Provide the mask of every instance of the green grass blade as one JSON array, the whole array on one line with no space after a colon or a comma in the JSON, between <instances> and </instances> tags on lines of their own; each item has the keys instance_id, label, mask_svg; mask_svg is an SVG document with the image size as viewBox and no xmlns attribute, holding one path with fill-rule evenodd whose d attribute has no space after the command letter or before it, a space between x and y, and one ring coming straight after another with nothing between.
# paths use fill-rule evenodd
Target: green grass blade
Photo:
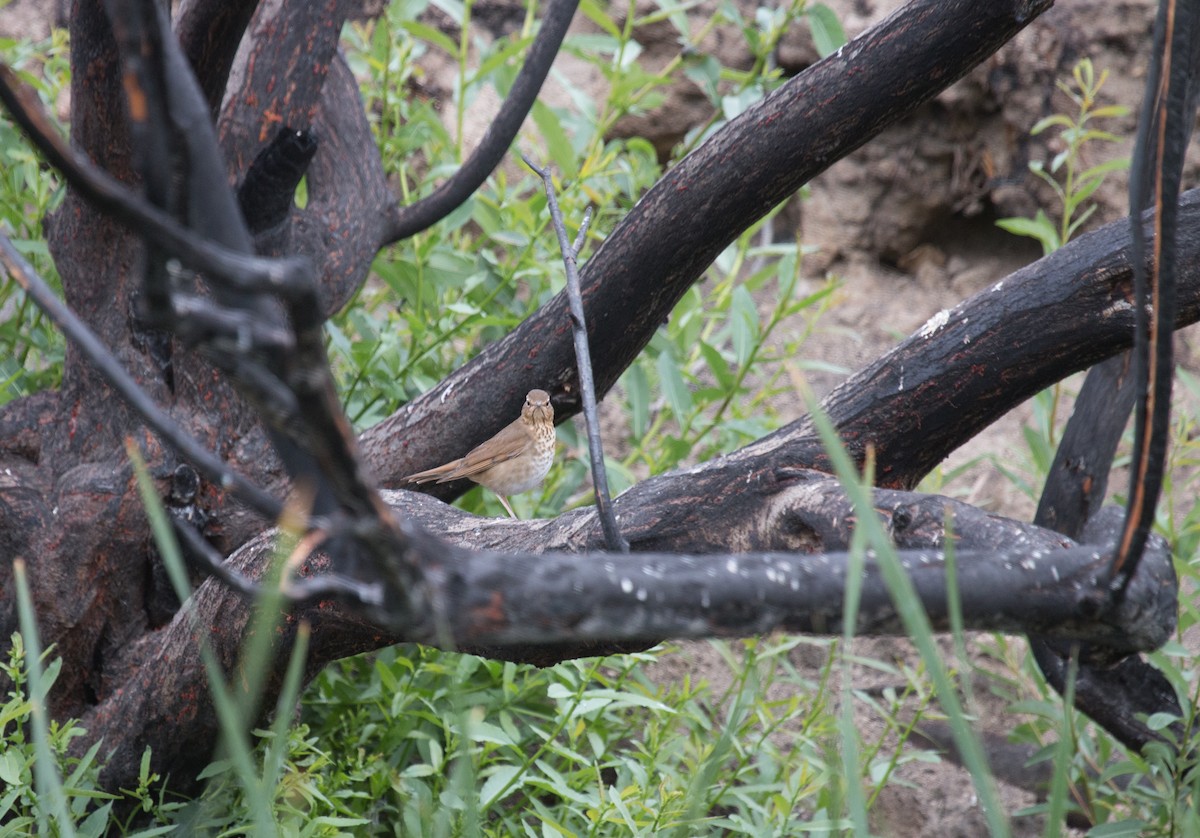
<instances>
[{"instance_id":1,"label":"green grass blade","mask_svg":"<svg viewBox=\"0 0 1200 838\"><path fill-rule=\"evenodd\" d=\"M866 550L866 533L857 527L853 533L847 570L843 609L842 684L838 726L841 745L842 778L845 784L845 803L856 835L869 835L867 805L862 786L862 771L857 727L854 717L854 700L852 690L853 664L851 658L846 654L851 647L861 599L862 581Z\"/></svg>"},{"instance_id":2,"label":"green grass blade","mask_svg":"<svg viewBox=\"0 0 1200 838\"><path fill-rule=\"evenodd\" d=\"M291 724L292 714L302 688L304 669L312 627L306 622L301 622L296 631L296 636L282 686L276 701L271 739L264 758L263 787L271 790L278 785L288 751L288 731Z\"/></svg>"},{"instance_id":3,"label":"green grass blade","mask_svg":"<svg viewBox=\"0 0 1200 838\"><path fill-rule=\"evenodd\" d=\"M19 622L26 651L26 666L31 704L31 720L35 745L34 777L39 798L38 810L40 823L40 832L74 838L76 833L70 816L63 784L57 768L57 759L50 745L50 733L46 705L48 686L41 660L41 649L32 597L26 573L26 564L22 558L13 561L13 575L16 588ZM54 822L54 830L44 820L48 811ZM40 798L46 799L47 805L42 807Z\"/></svg>"},{"instance_id":4,"label":"green grass blade","mask_svg":"<svg viewBox=\"0 0 1200 838\"><path fill-rule=\"evenodd\" d=\"M961 672L961 681L968 705L973 703L973 689L971 681L971 664L966 645L962 610L961 595L958 582L955 540L953 536L953 519L947 514L944 519L944 547L947 590L947 606L950 629L956 656Z\"/></svg>"},{"instance_id":5,"label":"green grass blade","mask_svg":"<svg viewBox=\"0 0 1200 838\"><path fill-rule=\"evenodd\" d=\"M184 561L164 508L156 492L145 463L137 447L131 442L126 448L134 468L140 494L146 510L155 542L176 592L199 638L200 651L221 729L221 745L228 752L252 812L257 831L262 835L273 835L276 829L272 812L273 790L264 788L254 767L245 732L243 714L232 691L226 684L224 672L211 647L203 636L202 629L188 603L192 593Z\"/></svg>"},{"instance_id":6,"label":"green grass blade","mask_svg":"<svg viewBox=\"0 0 1200 838\"><path fill-rule=\"evenodd\" d=\"M869 545L875 551L877 564L908 634L918 649L934 684L940 702L948 717L955 742L973 781L992 835L1007 837L1010 833L1008 820L1001 805L997 788L988 768L981 742L966 717L954 687L940 658L928 617L921 605L912 582L900 564L893 547L874 508L870 489L863 484L832 423L807 391L805 395L812 418L836 472L855 508L859 527L864 530Z\"/></svg>"},{"instance_id":7,"label":"green grass blade","mask_svg":"<svg viewBox=\"0 0 1200 838\"><path fill-rule=\"evenodd\" d=\"M1078 656L1074 651L1069 658L1066 684L1063 696L1062 720L1058 743L1055 749L1053 767L1046 819L1046 836L1060 836L1066 818L1068 782L1070 763L1075 750L1075 740L1070 709L1074 706L1075 685L1078 672Z\"/></svg>"}]
</instances>

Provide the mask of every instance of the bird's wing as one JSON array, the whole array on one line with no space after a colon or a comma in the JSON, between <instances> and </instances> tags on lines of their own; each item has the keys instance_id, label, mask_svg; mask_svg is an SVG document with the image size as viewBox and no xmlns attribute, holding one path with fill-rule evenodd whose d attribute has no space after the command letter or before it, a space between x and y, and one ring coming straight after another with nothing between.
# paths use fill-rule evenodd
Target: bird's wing
<instances>
[{"instance_id":1,"label":"bird's wing","mask_svg":"<svg viewBox=\"0 0 1200 838\"><path fill-rule=\"evenodd\" d=\"M446 482L478 474L499 463L515 458L525 451L531 441L528 433L518 419L502 430L498 434L474 449L458 461L457 466L440 477L437 482Z\"/></svg>"},{"instance_id":2,"label":"bird's wing","mask_svg":"<svg viewBox=\"0 0 1200 838\"><path fill-rule=\"evenodd\" d=\"M418 484L426 483L435 481L454 470L460 464L461 460L455 460L434 468L409 475L404 478L405 481Z\"/></svg>"}]
</instances>

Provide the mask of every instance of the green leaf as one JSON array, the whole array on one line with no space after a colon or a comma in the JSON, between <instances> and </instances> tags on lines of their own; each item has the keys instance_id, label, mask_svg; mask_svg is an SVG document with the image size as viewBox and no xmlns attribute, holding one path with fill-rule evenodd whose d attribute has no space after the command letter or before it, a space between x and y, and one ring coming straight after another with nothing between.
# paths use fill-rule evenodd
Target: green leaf
<instances>
[{"instance_id":1,"label":"green leaf","mask_svg":"<svg viewBox=\"0 0 1200 838\"><path fill-rule=\"evenodd\" d=\"M106 803L91 813L79 826L79 836L94 836L94 838L100 838L108 833L108 823L111 812L112 804Z\"/></svg>"},{"instance_id":2,"label":"green leaf","mask_svg":"<svg viewBox=\"0 0 1200 838\"><path fill-rule=\"evenodd\" d=\"M636 363L630 366L622 378L622 384L628 400L629 408L630 433L635 439L639 439L647 433L650 424L649 415L649 381L642 363Z\"/></svg>"},{"instance_id":3,"label":"green leaf","mask_svg":"<svg viewBox=\"0 0 1200 838\"><path fill-rule=\"evenodd\" d=\"M731 318L732 339L735 357L739 367L744 367L751 359L757 347L760 330L760 323L758 313L752 298L744 286L738 285L732 293Z\"/></svg>"},{"instance_id":4,"label":"green leaf","mask_svg":"<svg viewBox=\"0 0 1200 838\"><path fill-rule=\"evenodd\" d=\"M10 786L15 786L21 783L24 761L17 749L13 748L0 753L0 781ZM31 706L26 702L22 702L27 706Z\"/></svg>"},{"instance_id":5,"label":"green leaf","mask_svg":"<svg viewBox=\"0 0 1200 838\"><path fill-rule=\"evenodd\" d=\"M4 730L11 721L29 716L32 711L32 704L28 701L14 699L0 708L0 730ZM4 769L4 760L11 757L12 751L2 751L0 755L0 780L7 780L3 773Z\"/></svg>"},{"instance_id":6,"label":"green leaf","mask_svg":"<svg viewBox=\"0 0 1200 838\"><path fill-rule=\"evenodd\" d=\"M499 727L493 724L485 722L474 722L471 727L471 736L474 741L490 743L500 745L512 745L514 744L510 737Z\"/></svg>"},{"instance_id":7,"label":"green leaf","mask_svg":"<svg viewBox=\"0 0 1200 838\"><path fill-rule=\"evenodd\" d=\"M493 772L484 783L479 793L480 810L486 810L496 803L496 798L502 793L511 787L515 778L522 772L522 766L518 764L502 764L497 766Z\"/></svg>"},{"instance_id":8,"label":"green leaf","mask_svg":"<svg viewBox=\"0 0 1200 838\"><path fill-rule=\"evenodd\" d=\"M1073 219L1067 230L1067 239L1069 240L1080 227L1097 211L1098 207L1095 203L1085 209L1080 215Z\"/></svg>"},{"instance_id":9,"label":"green leaf","mask_svg":"<svg viewBox=\"0 0 1200 838\"><path fill-rule=\"evenodd\" d=\"M1094 119L1099 118L1118 118L1126 116L1130 113L1130 108L1123 105L1110 105L1097 108L1090 112L1090 117Z\"/></svg>"},{"instance_id":10,"label":"green leaf","mask_svg":"<svg viewBox=\"0 0 1200 838\"><path fill-rule=\"evenodd\" d=\"M822 58L835 52L845 44L847 39L843 28L835 12L824 3L818 2L810 5L806 10L814 43L819 54Z\"/></svg>"},{"instance_id":11,"label":"green leaf","mask_svg":"<svg viewBox=\"0 0 1200 838\"><path fill-rule=\"evenodd\" d=\"M1165 712L1157 712L1148 716L1146 720L1146 725L1150 730L1155 731L1163 730L1180 720L1178 715Z\"/></svg>"},{"instance_id":12,"label":"green leaf","mask_svg":"<svg viewBox=\"0 0 1200 838\"><path fill-rule=\"evenodd\" d=\"M407 779L413 779L437 775L439 772L431 765L427 763L416 763L407 765L400 773L400 777Z\"/></svg>"},{"instance_id":13,"label":"green leaf","mask_svg":"<svg viewBox=\"0 0 1200 838\"><path fill-rule=\"evenodd\" d=\"M400 23L401 28L411 34L415 38L437 46L451 56L456 56L458 52L458 45L444 33L435 28L414 20L407 20ZM385 33L386 28L381 27Z\"/></svg>"},{"instance_id":14,"label":"green leaf","mask_svg":"<svg viewBox=\"0 0 1200 838\"><path fill-rule=\"evenodd\" d=\"M448 214L441 224L445 232L450 232L458 229L470 221L473 215L476 198L472 197L465 201Z\"/></svg>"},{"instance_id":15,"label":"green leaf","mask_svg":"<svg viewBox=\"0 0 1200 838\"><path fill-rule=\"evenodd\" d=\"M522 38L507 38L492 42L489 49L483 52L483 59L477 71L469 77L468 84L472 86L491 84L502 97L507 97L519 72L519 66L533 42L533 35Z\"/></svg>"},{"instance_id":16,"label":"green leaf","mask_svg":"<svg viewBox=\"0 0 1200 838\"><path fill-rule=\"evenodd\" d=\"M669 353L663 353L658 358L657 367L663 392L677 420L681 422L691 413L693 405L692 396L684 380L678 365Z\"/></svg>"},{"instance_id":17,"label":"green leaf","mask_svg":"<svg viewBox=\"0 0 1200 838\"><path fill-rule=\"evenodd\" d=\"M637 481L636 476L619 460L605 456L605 462L608 473L610 494L615 498L634 485Z\"/></svg>"},{"instance_id":18,"label":"green leaf","mask_svg":"<svg viewBox=\"0 0 1200 838\"><path fill-rule=\"evenodd\" d=\"M1082 180L1073 193L1069 196L1069 200L1067 204L1068 209L1072 211L1089 198L1103 182L1103 178L1098 177L1087 180Z\"/></svg>"},{"instance_id":19,"label":"green leaf","mask_svg":"<svg viewBox=\"0 0 1200 838\"><path fill-rule=\"evenodd\" d=\"M691 34L687 24L686 13L702 4L698 0L689 0L689 2L675 3L657 2L658 8L634 20L634 27L644 27L665 19L671 20L680 34L686 37Z\"/></svg>"},{"instance_id":20,"label":"green leaf","mask_svg":"<svg viewBox=\"0 0 1200 838\"><path fill-rule=\"evenodd\" d=\"M708 55L703 55L687 62L684 69L684 75L702 89L710 101L716 104L719 100L719 91L718 86L721 79L721 66L715 57Z\"/></svg>"},{"instance_id":21,"label":"green leaf","mask_svg":"<svg viewBox=\"0 0 1200 838\"><path fill-rule=\"evenodd\" d=\"M355 817L322 816L315 819L314 823L325 826L340 827L367 825L371 823L370 819Z\"/></svg>"},{"instance_id":22,"label":"green leaf","mask_svg":"<svg viewBox=\"0 0 1200 838\"><path fill-rule=\"evenodd\" d=\"M1127 170L1130 165L1130 160L1127 156L1103 162L1082 171L1079 176L1082 179L1089 179L1105 175L1111 172Z\"/></svg>"},{"instance_id":23,"label":"green leaf","mask_svg":"<svg viewBox=\"0 0 1200 838\"><path fill-rule=\"evenodd\" d=\"M716 379L722 390L726 392L733 388L734 376L729 367L729 363L717 349L707 342L701 341L699 345L701 353L710 371Z\"/></svg>"},{"instance_id":24,"label":"green leaf","mask_svg":"<svg viewBox=\"0 0 1200 838\"><path fill-rule=\"evenodd\" d=\"M1055 126L1060 126L1065 128L1069 128L1073 127L1073 123L1067 116L1060 114L1057 114L1045 117L1037 122L1030 130L1031 135L1037 135L1049 128Z\"/></svg>"},{"instance_id":25,"label":"green leaf","mask_svg":"<svg viewBox=\"0 0 1200 838\"><path fill-rule=\"evenodd\" d=\"M621 31L605 10L605 7L593 0L581 0L579 7L582 14L615 39L620 39Z\"/></svg>"},{"instance_id":26,"label":"green leaf","mask_svg":"<svg viewBox=\"0 0 1200 838\"><path fill-rule=\"evenodd\" d=\"M1122 140L1121 136L1111 132L1091 129L1084 132L1079 139L1080 145L1084 142L1097 141L1111 143L1118 143Z\"/></svg>"},{"instance_id":27,"label":"green leaf","mask_svg":"<svg viewBox=\"0 0 1200 838\"><path fill-rule=\"evenodd\" d=\"M763 90L756 88L746 88L733 95L721 96L720 103L722 114L727 120L731 120L743 113L763 97Z\"/></svg>"},{"instance_id":28,"label":"green leaf","mask_svg":"<svg viewBox=\"0 0 1200 838\"><path fill-rule=\"evenodd\" d=\"M1056 250L1061 246L1057 230L1043 211L1039 210L1034 219L1016 217L1001 219L996 222L1000 228L1012 233L1033 238L1041 242L1044 250L1047 254Z\"/></svg>"},{"instance_id":29,"label":"green leaf","mask_svg":"<svg viewBox=\"0 0 1200 838\"><path fill-rule=\"evenodd\" d=\"M546 144L549 155L561 171L564 178L573 179L578 176L578 160L569 138L563 129L559 117L551 108L540 101L535 101L532 111L532 116Z\"/></svg>"}]
</instances>

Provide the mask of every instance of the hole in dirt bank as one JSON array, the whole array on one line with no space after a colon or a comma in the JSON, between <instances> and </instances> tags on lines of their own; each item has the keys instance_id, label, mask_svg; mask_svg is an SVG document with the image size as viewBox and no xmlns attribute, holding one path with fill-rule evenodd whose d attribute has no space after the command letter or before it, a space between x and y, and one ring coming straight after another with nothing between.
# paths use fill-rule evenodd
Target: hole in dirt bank
<instances>
[{"instance_id":1,"label":"hole in dirt bank","mask_svg":"<svg viewBox=\"0 0 1200 838\"><path fill-rule=\"evenodd\" d=\"M1043 256L1041 244L1033 239L1012 234L998 227L995 223L1000 216L991 206L971 217L948 211L940 214L929 223L920 237L920 243L905 254L891 260L889 266L916 276L931 267L943 271L951 281L964 274L976 274L984 284L1010 274Z\"/></svg>"}]
</instances>

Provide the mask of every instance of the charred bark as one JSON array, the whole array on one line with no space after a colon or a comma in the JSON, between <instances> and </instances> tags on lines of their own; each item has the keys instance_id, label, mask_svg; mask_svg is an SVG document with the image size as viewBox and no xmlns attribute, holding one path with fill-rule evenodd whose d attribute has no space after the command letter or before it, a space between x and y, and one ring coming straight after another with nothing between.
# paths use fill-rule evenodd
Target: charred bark
<instances>
[{"instance_id":1,"label":"charred bark","mask_svg":"<svg viewBox=\"0 0 1200 838\"><path fill-rule=\"evenodd\" d=\"M352 612L326 603L293 611L279 639L279 668L298 620L313 623L309 671L340 657L412 639L538 665L644 647L662 636L744 635L779 628L818 633L841 633L839 578L855 520L854 509L839 484L822 473L780 468L776 479L752 481L747 490L712 499L684 473L655 478L653 500L622 495L614 504L634 554L590 554L604 538L594 510L586 509L539 521L482 520L414 492L390 492L393 508L455 545L428 568L446 623L435 630L441 637L386 632ZM1106 638L1126 653L1160 645L1174 626L1175 590L1171 556L1161 541L1147 560L1135 593L1122 613L1105 614L1092 597L1109 558L1104 550L1083 548L1051 531L994 516L948 498L878 489L874 500L937 626L946 628L944 555L946 518L953 522L958 573L972 629L1039 630L1055 639ZM231 672L247 628L250 608L225 586L211 579L189 601L190 614L181 613L155 640L132 650L124 662L131 680L84 718L85 728L106 730L106 745L115 749L106 774L108 786L137 772L141 752L149 743L166 765L197 758L189 747L216 735L216 718L204 701L204 676L190 619L213 631L210 640ZM903 633L885 585L869 570L858 628L863 634ZM707 509L703 529L660 533L653 511L688 504ZM229 559L252 576L260 574L275 542L267 532ZM744 465L759 475L772 470L771 457L743 455ZM169 718L185 732L164 741L153 736ZM304 573L318 574L330 568L329 558L317 555ZM742 554L730 564L704 555L733 550ZM147 725L120 723L129 719L149 719ZM569 595L582 587L587 597Z\"/></svg>"},{"instance_id":2,"label":"charred bark","mask_svg":"<svg viewBox=\"0 0 1200 838\"><path fill-rule=\"evenodd\" d=\"M807 69L730 123L671 170L633 208L580 271L598 396L609 390L684 294L714 259L741 232L816 175L946 88L1050 6L1050 2L1018 3L924 2L914 1L834 54ZM567 299L562 293L505 338L492 345L424 395L362 435L363 451L383 486L396 488L403 476L444 462L443 452L467 450L496 433L504 422L470 409L476 403L511 403L535 386L553 394L557 422L578 413L579 401Z\"/></svg>"}]
</instances>

